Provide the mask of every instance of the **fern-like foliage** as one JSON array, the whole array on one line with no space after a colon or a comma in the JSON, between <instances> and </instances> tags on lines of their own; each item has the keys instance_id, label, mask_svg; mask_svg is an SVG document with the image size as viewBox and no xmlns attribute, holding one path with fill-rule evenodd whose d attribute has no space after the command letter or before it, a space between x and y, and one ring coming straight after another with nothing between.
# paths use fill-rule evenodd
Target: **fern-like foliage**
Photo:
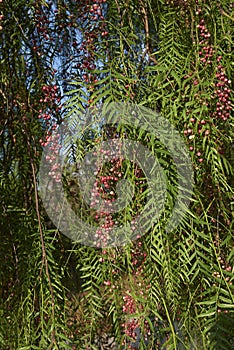
<instances>
[{"instance_id":1,"label":"fern-like foliage","mask_svg":"<svg viewBox=\"0 0 234 350\"><path fill-rule=\"evenodd\" d=\"M234 163L233 132L233 6L229 0L222 0L217 3L210 0L169 0L45 1L31 2L17 0L0 2L0 175L1 207L0 230L2 242L0 252L0 349L18 350L35 349L100 349L101 339L112 338L116 349L232 349L234 345L233 331L234 321L233 253L234 211L233 169ZM60 218L52 223L40 197L40 168L42 156L54 131L62 122L72 133L67 133L61 150L64 160L59 178L52 172L47 192L49 199L61 178L64 196L74 215L92 228L90 237L81 225L75 226L72 218L68 223L73 240L55 226L55 222L65 221L67 213L62 203L56 203L61 211L54 214ZM82 171L82 163L93 159L84 157L93 152L103 160L98 152L111 139L119 152L118 145L141 144L148 152L138 163L121 155L110 162L107 157L96 174L96 188L106 201L117 200L122 186L126 199L129 193L122 184L128 179L131 198L125 207L110 214L107 221L87 200L84 194L90 182ZM99 225L104 231L110 223L121 231L126 244L99 244ZM191 160L193 175L191 194L186 188L187 172L184 165L188 156ZM157 179L161 191L166 183L165 196L149 197L150 190ZM151 171L156 177L150 182L141 166L147 169L147 164L152 164ZM144 210L152 220L138 223L137 219ZM166 229L172 217L172 225L179 216L181 222L171 230ZM138 233L132 240L129 235L130 227ZM181 140L181 148L169 140ZM180 189L183 195L176 206ZM173 129L167 126L172 124L176 131L172 138ZM50 191L50 184L55 180L55 186ZM114 173L121 181L114 180ZM94 174L89 169L90 179Z\"/></svg>"}]
</instances>

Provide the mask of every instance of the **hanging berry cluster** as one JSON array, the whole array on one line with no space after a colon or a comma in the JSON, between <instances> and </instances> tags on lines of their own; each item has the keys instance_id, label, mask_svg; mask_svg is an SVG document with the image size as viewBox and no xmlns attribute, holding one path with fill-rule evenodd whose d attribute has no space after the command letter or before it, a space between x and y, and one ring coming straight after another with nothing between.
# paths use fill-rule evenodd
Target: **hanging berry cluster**
<instances>
[{"instance_id":1,"label":"hanging berry cluster","mask_svg":"<svg viewBox=\"0 0 234 350\"><path fill-rule=\"evenodd\" d=\"M221 63L222 59L223 59L221 55L216 58L216 79L215 86L216 88L212 97L215 100L217 100L216 105L216 109L211 118L219 118L225 121L230 117L231 104L230 95L231 90L230 89L230 85L231 81L226 77L224 66ZM198 25L200 40L198 45L202 45L202 49L199 52L199 57L201 64L206 65L210 65L214 56L218 54L210 43L211 34L208 30L205 24L205 20L201 19ZM200 9L195 14L201 15L201 9Z\"/></svg>"},{"instance_id":2,"label":"hanging berry cluster","mask_svg":"<svg viewBox=\"0 0 234 350\"><path fill-rule=\"evenodd\" d=\"M110 271L110 275L109 279L104 281L105 291L111 295L117 291L118 295L118 301L121 296L122 316L122 321L121 325L124 336L122 343L122 346L127 349L135 349L139 347L139 341L147 342L152 335L149 323L145 316L149 316L149 311L147 308L147 302L150 288L150 284L147 284L144 275L144 269L146 266L146 261L147 255L144 249L142 240L139 238L132 244L131 251L131 262L132 270L131 277L125 274L121 275L121 269L116 268L122 260L122 257L118 256L117 252L109 251L104 249L102 252L102 256L99 261L105 265L106 261L109 267L112 263L114 268ZM125 271L126 266L122 267ZM123 250L121 254L125 254Z\"/></svg>"},{"instance_id":3,"label":"hanging berry cluster","mask_svg":"<svg viewBox=\"0 0 234 350\"><path fill-rule=\"evenodd\" d=\"M82 62L78 63L77 67L83 72L83 80L87 83L87 87L88 91L91 95L94 90L94 84L98 82L96 74L92 71L96 70L98 57L97 58L98 45L100 44L99 39L108 36L108 32L106 29L106 24L104 20L104 9L103 5L107 0L96 0L84 6L83 19L85 21L89 21L85 31L83 34L83 38L81 46L79 48L82 54ZM88 106L92 104L92 99L89 99L87 105Z\"/></svg>"},{"instance_id":4,"label":"hanging berry cluster","mask_svg":"<svg viewBox=\"0 0 234 350\"><path fill-rule=\"evenodd\" d=\"M98 152L96 150L93 155L97 157L96 165L98 170L95 172L96 180L91 195L91 209L99 208L95 212L94 217L98 225L95 236L95 241L98 248L103 247L102 255L98 261L103 264L110 263L108 260L109 255L106 249L113 238L112 228L121 226L122 220L120 213L110 212L117 197L116 187L118 183L126 174L126 167L132 166L133 177L135 186L133 201L131 208L135 214L133 215L130 226L134 233L135 227L135 216L144 204L139 201L138 195L142 196L144 181L143 182L144 175L141 169L131 161L127 164L121 153L122 142L118 133L110 133L108 128L107 135L114 137L111 141L114 146L112 150L100 148ZM144 271L146 262L147 254L144 249L144 245L140 235L138 235L136 240L132 243L130 259L132 277L134 285L133 288L122 288L125 278L120 278L119 272L113 269L111 273L110 279L103 281L106 292L110 294L117 290L122 294L123 301L122 310L123 314L122 329L126 337L125 344L130 349L134 348L133 342L139 341L139 332L143 334L146 338L151 335L149 325L142 314L145 310L145 306L147 302L147 293L150 287L144 280ZM115 266L119 266L115 256L112 260ZM137 311L141 310L141 317L136 316Z\"/></svg>"},{"instance_id":5,"label":"hanging berry cluster","mask_svg":"<svg viewBox=\"0 0 234 350\"><path fill-rule=\"evenodd\" d=\"M0 14L0 32L3 28L2 23L2 21L4 17L4 15L2 14Z\"/></svg>"},{"instance_id":6,"label":"hanging berry cluster","mask_svg":"<svg viewBox=\"0 0 234 350\"><path fill-rule=\"evenodd\" d=\"M216 89L214 92L214 98L217 100L216 105L216 109L213 115L214 118L219 118L225 121L230 117L230 112L232 108L231 105L230 92L231 92L230 88L231 80L230 80L226 77L225 70L222 64L221 65L222 57L223 56L218 56L217 61L216 74L216 78L217 80L215 84Z\"/></svg>"},{"instance_id":7,"label":"hanging berry cluster","mask_svg":"<svg viewBox=\"0 0 234 350\"><path fill-rule=\"evenodd\" d=\"M147 296L150 289L150 285L145 282L144 275L144 270L146 263L147 254L144 250L141 238L138 239L133 245L131 254L133 270L132 271L132 279L134 284L135 284L133 289L127 289L123 294L123 309L124 321L122 325L124 333L126 336L126 340L123 341L122 345L127 345L128 349L136 349L136 342L139 342L143 334L144 338L144 341L147 341L151 334L149 323L145 318L146 310ZM142 316L135 316L140 314Z\"/></svg>"},{"instance_id":8,"label":"hanging berry cluster","mask_svg":"<svg viewBox=\"0 0 234 350\"><path fill-rule=\"evenodd\" d=\"M124 172L122 165L123 159L121 155L121 144L117 138L116 138L111 141L114 146L113 150L107 149L100 149L100 154L94 153L94 154L98 159L96 163L98 170L95 174L96 176L96 181L92 190L91 199L91 208L98 205L100 211L96 211L95 218L99 225L99 227L96 231L95 238L97 248L98 247L106 247L111 242L113 233L112 232L113 227L118 225L118 221L114 219L114 214L111 213L112 205L116 198L116 186L118 181L122 179ZM105 166L106 161L110 157L112 158L109 162L109 166ZM102 208L100 204L100 199L104 202L104 207Z\"/></svg>"},{"instance_id":9,"label":"hanging berry cluster","mask_svg":"<svg viewBox=\"0 0 234 350\"><path fill-rule=\"evenodd\" d=\"M51 7L51 3L48 3L48 6L42 6L39 1L34 1L34 18L36 25L36 30L33 34L31 38L32 45L32 49L37 56L49 55L53 56L56 50L55 43L56 42L55 38L59 29L54 26L55 22L53 16L53 12ZM51 68L48 66L49 70Z\"/></svg>"},{"instance_id":10,"label":"hanging berry cluster","mask_svg":"<svg viewBox=\"0 0 234 350\"><path fill-rule=\"evenodd\" d=\"M209 40L211 36L211 34L206 27L204 19L201 19L197 27L199 30L199 34L200 38L199 45L201 45L202 46L200 52L199 50L199 54L200 62L204 65L211 64L212 62L213 55L215 54L215 51L212 45L209 44Z\"/></svg>"},{"instance_id":11,"label":"hanging berry cluster","mask_svg":"<svg viewBox=\"0 0 234 350\"><path fill-rule=\"evenodd\" d=\"M2 22L4 18L4 15L1 10L0 17L0 31L3 30L3 24L2 26L3 23ZM0 7L3 2L3 0L0 0Z\"/></svg>"},{"instance_id":12,"label":"hanging berry cluster","mask_svg":"<svg viewBox=\"0 0 234 350\"><path fill-rule=\"evenodd\" d=\"M131 238L136 238L136 226L135 219L144 206L144 197L143 192L145 191L146 183L143 171L131 160L125 159L121 151L122 147L124 147L116 132L116 138L111 138L112 149L104 149L100 148L98 152L93 152L93 154L97 159L95 163L98 170L93 174L96 175L96 180L92 189L91 198L91 208L95 211L93 215L99 227L96 232L95 237L95 244L99 247L106 247L116 238L118 242L118 237L113 237L113 228L126 219L126 216L129 210L133 213L130 225L131 231ZM131 199L131 208L127 205L126 198L126 194L124 194L124 198L120 199L120 207L124 206L125 209L121 210L113 203L117 200L119 183L126 175L126 171L128 171L129 179L134 187L133 193L130 193ZM94 208L98 206L98 211Z\"/></svg>"},{"instance_id":13,"label":"hanging berry cluster","mask_svg":"<svg viewBox=\"0 0 234 350\"><path fill-rule=\"evenodd\" d=\"M190 151L194 152L199 163L203 163L204 159L201 147L197 147L198 143L203 144L204 142L204 137L207 138L211 133L213 127L217 125L218 120L226 121L230 117L231 105L230 92L231 94L230 85L231 81L227 77L225 73L225 69L221 62L223 59L222 55L217 56L217 51L211 43L212 38L211 33L208 29L202 14L202 10L199 6L194 14L200 18L197 26L198 32L198 46L199 44L198 61L199 65L207 70L211 67L215 66L216 72L214 84L215 88L213 92L211 91L210 96L207 96L207 93L199 89L199 78L197 76L197 72L191 72L183 78L188 80L189 84L192 80L194 86L198 86L198 91L193 95L200 100L201 105L206 106L202 109L205 111L211 110L210 114L205 113L202 115L202 119L195 116L192 110L187 109L186 114L189 115L193 114L190 118L188 123L185 124L184 135L187 137Z\"/></svg>"},{"instance_id":14,"label":"hanging berry cluster","mask_svg":"<svg viewBox=\"0 0 234 350\"><path fill-rule=\"evenodd\" d=\"M44 85L42 88L42 97L40 100L41 108L39 111L38 119L43 121L43 128L45 128L45 134L44 138L39 140L42 147L50 145L48 155L47 153L46 159L51 169L49 172L49 176L57 182L61 182L60 164L56 162L57 156L61 147L59 143L59 135L56 131L58 124L59 120L58 116L61 109L61 105L58 105L60 101L59 91L57 85Z\"/></svg>"}]
</instances>

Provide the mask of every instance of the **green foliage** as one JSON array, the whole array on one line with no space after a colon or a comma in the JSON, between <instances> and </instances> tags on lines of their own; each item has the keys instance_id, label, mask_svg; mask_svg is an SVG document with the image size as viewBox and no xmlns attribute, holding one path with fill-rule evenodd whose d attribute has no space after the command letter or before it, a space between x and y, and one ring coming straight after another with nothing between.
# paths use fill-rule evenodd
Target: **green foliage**
<instances>
[{"instance_id":1,"label":"green foliage","mask_svg":"<svg viewBox=\"0 0 234 350\"><path fill-rule=\"evenodd\" d=\"M0 216L0 233L2 241L0 252L0 350L52 349L99 349L98 340L107 334L115 337L117 349L231 349L234 345L233 331L234 321L233 253L234 209L233 86L233 6L229 0L221 0L218 4L212 0L194 1L159 0L123 1L119 0L103 2L103 19L94 20L90 11L95 2L53 1L0 1ZM142 232L142 236L122 247L108 248L95 248L72 242L60 232L49 219L38 194L37 177L45 138L55 125L59 125L63 119L79 133L76 141L67 140L67 157L62 180L66 195L74 211L93 226L98 227L99 222L95 217L96 212L85 203L74 175L88 151L92 151L97 144L110 139L120 140L126 138L140 142L157 158L167 181L167 192L164 210L159 220ZM118 125L104 125L98 113L88 114L86 110L119 101L143 106L158 112L174 126L184 140L192 161L194 176L193 194L186 216L171 233L165 229L178 195L178 174L171 153L155 133L148 134L144 124L134 127L127 125L124 118ZM135 188L133 201L122 212L112 215L118 226L134 221L145 205L149 189L145 176L131 162L124 160L117 166L122 179L129 179ZM134 340L129 332L129 326L135 322L140 333ZM107 176L115 164L106 163L101 170L101 176ZM110 190L117 194L117 185L113 184L105 198L110 198ZM224 111L231 114L225 119Z\"/></svg>"}]
</instances>

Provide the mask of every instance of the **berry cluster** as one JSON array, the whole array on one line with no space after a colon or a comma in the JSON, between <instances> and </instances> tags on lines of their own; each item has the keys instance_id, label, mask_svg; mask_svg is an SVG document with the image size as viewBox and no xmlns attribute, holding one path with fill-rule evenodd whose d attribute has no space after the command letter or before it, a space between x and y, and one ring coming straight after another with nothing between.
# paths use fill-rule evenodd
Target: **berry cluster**
<instances>
[{"instance_id":1,"label":"berry cluster","mask_svg":"<svg viewBox=\"0 0 234 350\"><path fill-rule=\"evenodd\" d=\"M111 211L112 204L115 200L115 189L117 181L121 179L122 175L121 162L122 164L122 158L120 158L120 151L117 139L113 139L112 141L115 149L105 149L101 148L99 152L93 152L94 156L98 156L96 163L98 170L95 174L97 176L96 180L92 189L91 198L91 202L90 207L93 208L98 207L98 210L96 210L95 218L98 222L100 226L96 231L95 237L96 241L96 246L99 247L103 246L103 247L107 246L110 239L110 234L112 229L117 222L114 221ZM111 168L103 166L110 157L111 159L108 164L111 164Z\"/></svg>"},{"instance_id":2,"label":"berry cluster","mask_svg":"<svg viewBox=\"0 0 234 350\"><path fill-rule=\"evenodd\" d=\"M61 147L59 143L59 136L56 132L58 125L58 121L57 114L62 107L57 104L61 101L58 92L58 87L55 85L44 85L42 88L42 97L39 101L43 109L40 109L39 112L38 119L42 120L44 125L46 128L46 134L44 138L39 140L42 147L47 147L49 144L49 151L52 151L47 154L46 159L48 161L48 165L51 166L51 170L49 172L49 176L57 182L61 182L60 164L56 162L57 156Z\"/></svg>"},{"instance_id":3,"label":"berry cluster","mask_svg":"<svg viewBox=\"0 0 234 350\"><path fill-rule=\"evenodd\" d=\"M147 254L142 248L142 242L140 239L140 237L138 237L138 239L131 253L132 261L132 263L135 268L134 274L137 276L142 275L143 271L143 268L146 261Z\"/></svg>"},{"instance_id":4,"label":"berry cluster","mask_svg":"<svg viewBox=\"0 0 234 350\"><path fill-rule=\"evenodd\" d=\"M216 104L216 110L214 113L214 117L220 118L224 121L226 121L230 116L230 110L232 109L231 105L230 94L231 91L229 86L231 82L225 75L225 71L223 65L219 62L222 60L222 56L219 56L217 59L218 66L215 68L217 69L216 76L217 81L215 85L216 89L214 93L218 100Z\"/></svg>"},{"instance_id":5,"label":"berry cluster","mask_svg":"<svg viewBox=\"0 0 234 350\"><path fill-rule=\"evenodd\" d=\"M47 125L49 125L49 121L52 117L52 114L57 115L62 106L58 106L58 104L61 100L60 96L58 94L58 86L56 85L44 85L42 88L42 92L43 96L42 97L39 101L42 105L43 109L50 110L50 113L45 116L46 112L45 114L41 114L42 112L42 108L39 112L39 116L38 117L39 119L44 118L44 121L45 119Z\"/></svg>"},{"instance_id":6,"label":"berry cluster","mask_svg":"<svg viewBox=\"0 0 234 350\"><path fill-rule=\"evenodd\" d=\"M83 71L83 77L84 81L88 84L88 90L91 94L94 90L94 84L98 82L97 77L92 71L96 69L96 53L97 47L96 43L98 42L100 36L103 37L108 37L108 32L106 29L106 24L104 20L103 11L103 4L107 0L96 0L90 4L85 6L83 15L84 19L89 19L89 25L85 31L82 43L79 49L83 52L82 59L82 63L78 63L77 67ZM92 99L88 99L88 105L92 104Z\"/></svg>"},{"instance_id":7,"label":"berry cluster","mask_svg":"<svg viewBox=\"0 0 234 350\"><path fill-rule=\"evenodd\" d=\"M61 147L61 146L59 142L60 135L57 133L53 133L51 136L47 135L45 139L46 139L46 141L41 143L42 146L45 146L50 145L49 150L49 154L47 154L46 159L46 160L51 166L51 168L48 174L51 178L55 180L55 182L61 182L61 168L60 170L61 164L59 163L57 163L57 159L56 154L57 156ZM50 153L51 150L51 155Z\"/></svg>"},{"instance_id":8,"label":"berry cluster","mask_svg":"<svg viewBox=\"0 0 234 350\"><path fill-rule=\"evenodd\" d=\"M127 293L130 293L130 290L127 290L126 293L128 294L123 297L124 303L123 308L123 312L128 314L132 314L136 313L136 304L132 296L129 294Z\"/></svg>"},{"instance_id":9,"label":"berry cluster","mask_svg":"<svg viewBox=\"0 0 234 350\"><path fill-rule=\"evenodd\" d=\"M0 17L0 31L3 30L2 20L4 19L4 16L1 12ZM3 2L3 0L0 0L0 6Z\"/></svg>"},{"instance_id":10,"label":"berry cluster","mask_svg":"<svg viewBox=\"0 0 234 350\"><path fill-rule=\"evenodd\" d=\"M113 227L118 225L120 222L113 218L115 214L111 213L112 204L115 200L116 196L116 185L118 181L122 179L124 172L124 159L120 152L122 145L119 139L119 135L112 132L112 145L111 149L104 149L100 147L99 151L92 152L94 156L97 157L96 164L98 171L95 172L96 180L91 195L91 208L97 209L94 216L99 225L95 235L96 246L104 248L107 247ZM123 307L124 321L122 324L124 334L132 340L126 341L129 349L132 349L132 342L136 341L137 335L136 330L141 328L144 323L144 331L142 328L142 333L146 336L150 336L150 331L148 322L138 317L133 316L137 311L136 305L139 304L137 309L144 310L144 305L133 297L128 288L123 294ZM147 255L144 250L143 243L140 236L137 236L137 239L133 245L131 252L131 264L133 268L133 274L136 285L136 289L141 298L147 299L145 293L149 290L150 286L146 286L144 280L143 276ZM143 175L142 171L137 165L133 166L134 175L136 179L135 183L141 187L144 181L142 179ZM116 289L120 288L118 280L113 281L111 277L109 280L104 281L104 286L108 288L108 292L111 293ZM104 264L107 251L103 249L99 262ZM133 231L135 228L135 218L132 218L131 225ZM118 271L112 270L112 276L118 277Z\"/></svg>"},{"instance_id":11,"label":"berry cluster","mask_svg":"<svg viewBox=\"0 0 234 350\"><path fill-rule=\"evenodd\" d=\"M136 332L137 328L141 330L146 340L151 334L151 333L148 321L144 319L144 316L136 317L135 316L129 319L129 315L133 315L137 313L137 309L142 311L146 309L145 308L143 300L147 300L147 294L150 288L150 285L147 285L144 279L144 270L146 263L147 254L144 250L141 238L139 236L132 248L131 255L132 261L133 271L132 271L135 283L135 293L137 290L137 294L139 294L141 301L137 301L131 294L131 292L128 288L124 294L123 299L123 313L128 315L122 325L125 335L132 340L129 345L129 342L127 342L129 349L135 349L131 342L136 340Z\"/></svg>"},{"instance_id":12,"label":"berry cluster","mask_svg":"<svg viewBox=\"0 0 234 350\"><path fill-rule=\"evenodd\" d=\"M37 25L36 23L37 31L41 40L43 40L43 38L46 40L50 39L49 34L48 27L49 21L48 17L43 14L41 10L37 9L36 12L36 19Z\"/></svg>"},{"instance_id":13,"label":"berry cluster","mask_svg":"<svg viewBox=\"0 0 234 350\"><path fill-rule=\"evenodd\" d=\"M50 9L45 7L43 10L37 1L34 3L35 13L36 30L37 29L36 35L32 38L32 50L39 56L43 55L44 48L46 48L46 45L49 44L54 41L51 24L49 18L50 20L50 12L49 14Z\"/></svg>"},{"instance_id":14,"label":"berry cluster","mask_svg":"<svg viewBox=\"0 0 234 350\"><path fill-rule=\"evenodd\" d=\"M106 2L106 0L97 0L92 4L90 5L89 9L89 13L92 19L92 20L97 21L98 19L103 20L104 20L104 16L103 16L101 4Z\"/></svg>"},{"instance_id":15,"label":"berry cluster","mask_svg":"<svg viewBox=\"0 0 234 350\"><path fill-rule=\"evenodd\" d=\"M206 27L204 23L204 19L201 19L197 27L199 30L199 36L201 37L201 41L200 39L199 43L201 46L202 44L202 48L199 52L199 54L200 62L205 65L206 64L211 64L212 62L212 58L215 52L214 48L209 44L209 40L211 36L211 34Z\"/></svg>"},{"instance_id":16,"label":"berry cluster","mask_svg":"<svg viewBox=\"0 0 234 350\"><path fill-rule=\"evenodd\" d=\"M96 241L97 247L100 247L103 243L105 248L110 238L110 234L113 227L118 224L118 221L114 220L114 214L110 214L118 211L118 208L113 208L113 204L117 198L118 181L122 180L124 173L125 175L126 167L130 172L130 166L132 171L132 179L134 182L134 193L132 197L132 211L137 215L142 208L144 196L141 195L144 190L145 182L143 179L144 175L141 169L132 161L129 163L121 153L122 144L116 134L116 138L111 140L112 148L107 150L101 148L98 152L93 152L93 155L98 157L95 163L98 171L94 172L96 176L96 180L92 189L90 207L95 210L96 208L95 218L101 226L96 233ZM135 218L133 218L130 224L132 233L136 230L136 225ZM139 202L139 195L141 199Z\"/></svg>"},{"instance_id":17,"label":"berry cluster","mask_svg":"<svg viewBox=\"0 0 234 350\"><path fill-rule=\"evenodd\" d=\"M195 115L190 117L189 122L185 124L184 135L188 138L188 142L193 144L189 146L190 151L194 152L199 163L202 163L204 159L202 155L202 152L199 148L195 149L194 143L195 136L201 136L202 140L210 135L212 129L217 119L221 119L225 122L230 116L231 105L230 94L230 85L231 81L226 77L225 71L223 65L221 64L222 56L217 56L217 64L214 60L214 56L217 55L216 51L210 43L211 35L205 24L204 18L201 18L198 25L197 25L199 37L199 44L201 47L199 51L199 61L202 66L212 65L210 63L216 64L216 76L215 89L213 93L210 97L213 101L217 101L215 107L215 111L210 114L209 118L205 118L205 116L201 119ZM200 103L210 108L211 104L206 97L203 97L199 89L194 96L200 99ZM184 76L184 79L192 80L194 86L199 85L199 80L195 76L194 72L190 72L188 75ZM202 12L201 8L198 8L195 14L200 16ZM192 110L186 110L187 115L195 114Z\"/></svg>"},{"instance_id":18,"label":"berry cluster","mask_svg":"<svg viewBox=\"0 0 234 350\"><path fill-rule=\"evenodd\" d=\"M122 324L122 326L124 330L124 334L125 332L126 336L130 338L132 342L137 340L137 335L136 331L139 325L137 319L133 318ZM130 344L128 344L128 349L134 349L134 347ZM124 341L122 345L125 345Z\"/></svg>"},{"instance_id":19,"label":"berry cluster","mask_svg":"<svg viewBox=\"0 0 234 350\"><path fill-rule=\"evenodd\" d=\"M2 23L2 21L4 17L4 15L2 14L0 14L0 32L3 28ZM0 1L1 3L1 0Z\"/></svg>"},{"instance_id":20,"label":"berry cluster","mask_svg":"<svg viewBox=\"0 0 234 350\"><path fill-rule=\"evenodd\" d=\"M57 105L60 103L61 99L59 95L59 90L57 85L44 85L42 88L42 96L40 100L39 100L41 108L39 112L38 118L44 120L44 124L48 127L53 123L54 123L54 128L53 126L52 130L56 128L56 125L58 121L59 123L58 114L62 107L61 105Z\"/></svg>"},{"instance_id":21,"label":"berry cluster","mask_svg":"<svg viewBox=\"0 0 234 350\"><path fill-rule=\"evenodd\" d=\"M218 99L216 106L216 110L212 116L216 118L221 118L224 122L229 118L231 109L230 92L231 91L229 86L231 82L226 76L224 68L221 63L222 59L222 56L218 56L217 59L216 73L216 77L217 81L215 85L216 89L214 92L215 96L212 97ZM203 46L199 53L200 62L203 64L212 64L212 59L216 52L215 50L209 42L211 34L206 27L204 19L201 19L197 27L198 27L199 31L199 35L202 39L200 40L199 44ZM197 14L201 14L201 8L197 13Z\"/></svg>"},{"instance_id":22,"label":"berry cluster","mask_svg":"<svg viewBox=\"0 0 234 350\"><path fill-rule=\"evenodd\" d=\"M141 329L144 336L145 341L151 336L151 332L150 328L149 323L148 321L143 319L143 316L139 317L135 317L135 316L129 318L129 315L133 315L137 313L137 309L136 300L131 296L130 291L131 290L127 290L125 295L123 297L124 304L123 307L123 314L124 312L127 316L128 315L125 320L126 321L122 323L123 331L127 338L127 341L123 341L122 344L123 346L126 345L128 346L128 349L135 349L135 345L134 342L136 342L138 336L137 333L140 335L140 331ZM139 309L143 312L143 305L139 305ZM144 297L144 294L142 290L140 290L140 294Z\"/></svg>"}]
</instances>

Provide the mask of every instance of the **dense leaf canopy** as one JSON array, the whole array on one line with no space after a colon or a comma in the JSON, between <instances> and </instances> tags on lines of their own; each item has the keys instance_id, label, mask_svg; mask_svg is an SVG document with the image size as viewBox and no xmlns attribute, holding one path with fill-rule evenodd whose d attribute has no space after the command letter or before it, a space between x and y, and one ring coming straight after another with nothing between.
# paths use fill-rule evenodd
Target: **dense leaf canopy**
<instances>
[{"instance_id":1,"label":"dense leaf canopy","mask_svg":"<svg viewBox=\"0 0 234 350\"><path fill-rule=\"evenodd\" d=\"M46 1L0 0L0 233L1 237L0 260L0 350L61 349L101 349L101 341L113 343L116 349L232 349L234 345L234 267L234 150L233 81L234 49L233 32L234 10L232 0L192 0L60 0ZM128 179L134 190L134 196L124 210L110 214L97 214L94 204L88 205L76 180L80 164L87 154L104 141L114 139L116 143L127 138L143 145L157 158L166 180L167 190L162 216L147 227L142 225L140 235L121 246L108 247L106 236L98 228L102 223L106 233L112 226L123 227L128 221L134 226L138 213L156 203L154 196L146 203L150 187L145 173L139 165L120 157L104 164L96 181L96 194L109 201L117 197L118 180ZM50 179L54 186L62 184L72 210L96 229L98 240L93 247L69 238L50 218L40 195L39 172L43 152L50 143L59 127L67 124L79 131L75 140L71 137L66 138L66 164L60 173L56 172L59 167L54 158L46 158L52 165ZM172 230L167 230L167 224L175 207L179 191L178 182L183 187L186 175L179 173L175 160L182 166L184 159L173 155L167 139L171 137L166 129L164 138L151 128L155 121L128 125L124 118L115 123L104 122L99 113L101 106L119 102L139 106L160 115L177 130L191 161L194 176L192 193L182 192L190 198L186 213ZM178 216L183 209L182 204L177 209Z\"/></svg>"}]
</instances>

